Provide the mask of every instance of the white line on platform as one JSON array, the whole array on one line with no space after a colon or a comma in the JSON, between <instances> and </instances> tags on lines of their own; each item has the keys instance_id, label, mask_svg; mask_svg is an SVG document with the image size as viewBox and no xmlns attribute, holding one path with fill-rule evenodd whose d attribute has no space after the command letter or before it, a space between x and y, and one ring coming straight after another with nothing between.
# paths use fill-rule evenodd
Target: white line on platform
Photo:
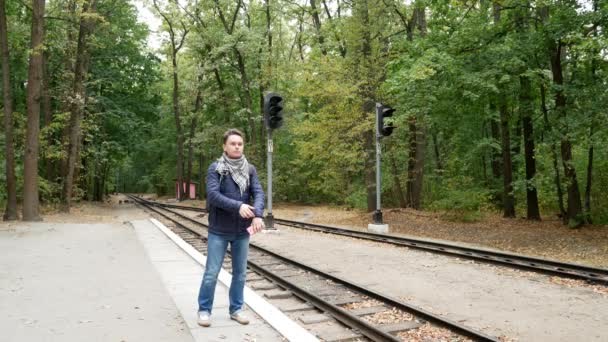
<instances>
[{"instance_id":1,"label":"white line on platform","mask_svg":"<svg viewBox=\"0 0 608 342\"><path fill-rule=\"evenodd\" d=\"M245 303L289 341L300 342L316 342L320 341L316 337L292 320L282 312L248 287L245 287L244 292ZM201 265L205 266L206 262L206 256L187 243L156 219L152 218L151 221L155 225L177 245ZM229 287L233 276L222 268L218 277L219 280L224 286Z\"/></svg>"}]
</instances>

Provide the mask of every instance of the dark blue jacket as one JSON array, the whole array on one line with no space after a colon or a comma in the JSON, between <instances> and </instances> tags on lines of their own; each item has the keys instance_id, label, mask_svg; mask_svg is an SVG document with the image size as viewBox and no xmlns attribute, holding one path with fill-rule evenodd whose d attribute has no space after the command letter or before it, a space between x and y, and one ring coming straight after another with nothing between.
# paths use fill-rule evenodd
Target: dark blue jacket
<instances>
[{"instance_id":1,"label":"dark blue jacket","mask_svg":"<svg viewBox=\"0 0 608 342\"><path fill-rule=\"evenodd\" d=\"M249 177L250 175L249 187L241 194L238 186L229 174L225 175L221 175L216 171L217 165L216 161L209 166L207 173L207 205L209 212L209 231L216 234L248 234L245 229L252 224L252 219L245 219L240 216L239 211L240 207L243 203L250 204L255 207L254 213L256 217L263 218L264 204L264 193L258 178L256 168L250 164ZM253 198L253 204L250 203Z\"/></svg>"}]
</instances>

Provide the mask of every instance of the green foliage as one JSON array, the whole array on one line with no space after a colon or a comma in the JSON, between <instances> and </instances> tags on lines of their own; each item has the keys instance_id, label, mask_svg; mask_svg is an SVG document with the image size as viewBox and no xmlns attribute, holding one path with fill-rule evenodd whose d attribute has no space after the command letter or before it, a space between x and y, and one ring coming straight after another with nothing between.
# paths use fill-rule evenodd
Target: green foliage
<instances>
[{"instance_id":1,"label":"green foliage","mask_svg":"<svg viewBox=\"0 0 608 342\"><path fill-rule=\"evenodd\" d=\"M61 188L59 184L54 182L48 181L42 177L38 177L39 187L39 197L41 202L45 204L55 205L59 203L59 196L61 192ZM76 193L74 197L77 199L81 198L82 194Z\"/></svg>"},{"instance_id":2,"label":"green foliage","mask_svg":"<svg viewBox=\"0 0 608 342\"><path fill-rule=\"evenodd\" d=\"M444 217L450 220L468 222L476 221L483 217L483 213L488 211L488 204L491 196L488 190L476 187L475 181L468 177L461 177L457 178L453 178L448 181L443 183L440 199L429 204L430 209L442 211Z\"/></svg>"},{"instance_id":3,"label":"green foliage","mask_svg":"<svg viewBox=\"0 0 608 342\"><path fill-rule=\"evenodd\" d=\"M593 20L604 20L602 15L578 8L574 3L535 3L536 8L550 5L548 21L542 22L539 11L527 10L515 1L504 3L500 22L493 24L493 8L487 2L473 8L465 4L382 1L369 0L355 3L341 3L341 13L330 5L331 19L322 8L320 31L313 25L299 25L312 21L309 3L305 7L284 1L270 2L272 45L269 49L265 2L255 1L240 9L231 1L206 2L181 8L167 4L171 18L189 23L191 31L185 43L188 49L178 56L182 112L197 115L196 154L204 154L207 165L221 153L219 136L227 127L236 127L245 131L249 140L256 134L257 142L247 146L247 156L258 168L265 183L265 146L260 132L261 108L255 104L265 90L279 91L286 99L286 126L274 133L274 196L276 200L310 203L328 202L362 208L367 206L365 173L370 156L365 136L374 126L373 114L364 108L369 101L382 101L397 108L393 121L397 128L392 136L384 140L383 203L397 206L400 200L395 196L396 178L405 193L411 133L407 130L413 119L427 130L423 203L429 209L446 211L460 219L475 219L501 202L502 179L493 176L491 166L493 155L501 153L501 141L491 135L490 123L499 119L497 101L504 98L511 118L509 122L512 137L514 188L518 212L524 212L526 188L535 185L542 210L550 217L557 210L554 177L552 146L557 143L558 165L563 179L559 142L566 134L575 145L574 162L583 189L589 126L607 114L601 104L607 93L598 78L606 78L605 63L596 56L606 44L605 38L585 33L580 29ZM168 57L162 65L163 80L155 86L162 98L157 135L149 141L156 145L140 155L148 156L155 152L164 157L156 166L148 169L144 184L153 178L169 185L174 173L175 152L171 150L176 138L171 119L171 65ZM537 174L533 180L526 181L519 113L519 78L522 74L532 80L532 100L536 146ZM567 117L553 112L555 91L561 90L553 86L548 50L550 40L561 39L577 62L565 61L567 81L562 88L571 103ZM426 31L414 26L410 37L404 24L419 6L426 8ZM539 87L546 88L545 105L548 109L548 124L544 124ZM190 112L198 90L204 94L200 114ZM599 127L593 138L596 145L606 141L605 129ZM221 10L229 26L234 15L234 28L229 32L217 15ZM605 158L596 152L596 165L603 165ZM593 180L603 185L602 173ZM240 54L246 74L241 73ZM246 96L251 97L253 105L249 107ZM600 217L596 209L592 209L594 217ZM593 204L602 202L593 196ZM592 66L596 76L589 76Z\"/></svg>"},{"instance_id":4,"label":"green foliage","mask_svg":"<svg viewBox=\"0 0 608 342\"><path fill-rule=\"evenodd\" d=\"M317 2L320 28L313 21L310 2L277 1L205 1L181 3L158 1L160 9L173 24L174 34L189 31L177 56L179 83L178 100L186 157L190 141L194 147L193 180L198 181L212 161L221 155L221 137L226 128L237 127L246 133L246 156L256 167L264 185L266 181L266 134L260 100L267 91L281 92L285 99L285 126L274 132L274 200L308 203L330 203L366 209L370 179L365 180L375 153L369 138L374 127L373 102L383 102L397 109L392 120L397 129L383 143L382 201L387 207L400 205L396 187L407 192L412 139L424 132L425 151L422 202L425 209L440 210L453 220L478 220L484 212L501 206L503 178L492 173L492 158L502 164L500 132L491 132L500 119L499 103L506 106L513 164L513 192L519 217L526 211L526 189L535 185L543 218L554 218L558 211L554 163L560 173L562 190L566 190L560 144L567 139L572 145L572 161L583 197L586 189L589 146L594 146L590 218L596 223L608 223L608 202L602 192L608 187L607 129L608 77L606 20L608 13L604 1L594 10L578 2L502 1L499 21L492 2L469 3L383 0L339 1L327 0L327 9ZM173 113L173 70L168 22L163 19L161 49L151 52L145 43L149 33L130 2L99 1L95 29L91 36L90 59L77 197L89 199L99 185L107 191L149 192L172 196L176 171L178 134ZM66 156L65 128L68 124L74 74L69 66L74 63L81 3L70 14L64 1L49 1L48 13L61 14L65 20L48 20L45 32L53 118L41 130L41 171L49 164L53 171L40 182L43 201L56 201L61 187L60 167ZM15 102L15 132L18 175L22 170L25 121L25 89L30 23L29 13L21 2L8 2L9 46ZM533 121L537 175L527 182L520 110L529 105ZM554 83L550 49L559 42L562 46L563 85ZM520 92L520 77L530 79L529 103L523 102ZM562 91L567 101L563 112L556 110L556 95ZM414 12L423 9L425 22L416 22ZM193 121L197 125L192 137L188 136ZM415 122L418 132L409 130ZM545 6L549 16L541 14Z\"/></svg>"}]
</instances>

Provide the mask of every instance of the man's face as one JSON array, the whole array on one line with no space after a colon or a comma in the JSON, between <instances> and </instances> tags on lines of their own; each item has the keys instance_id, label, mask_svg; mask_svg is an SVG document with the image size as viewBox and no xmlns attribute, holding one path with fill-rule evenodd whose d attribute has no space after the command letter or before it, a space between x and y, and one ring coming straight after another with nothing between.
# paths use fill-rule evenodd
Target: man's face
<instances>
[{"instance_id":1,"label":"man's face","mask_svg":"<svg viewBox=\"0 0 608 342\"><path fill-rule=\"evenodd\" d=\"M235 159L239 158L242 156L244 148L244 143L242 137L232 134L234 135L230 135L223 146L223 150L230 158Z\"/></svg>"}]
</instances>

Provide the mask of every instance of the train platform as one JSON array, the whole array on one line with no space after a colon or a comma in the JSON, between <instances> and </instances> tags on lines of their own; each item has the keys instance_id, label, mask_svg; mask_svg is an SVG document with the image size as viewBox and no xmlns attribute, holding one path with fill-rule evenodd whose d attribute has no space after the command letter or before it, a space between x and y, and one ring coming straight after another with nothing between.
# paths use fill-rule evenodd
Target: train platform
<instances>
[{"instance_id":1,"label":"train platform","mask_svg":"<svg viewBox=\"0 0 608 342\"><path fill-rule=\"evenodd\" d=\"M266 307L262 299L247 288L245 299L249 306L244 311L251 320L249 325L243 326L228 318L228 289L224 283L230 274L222 274L217 287L211 328L199 327L196 322L196 298L203 271L204 256L187 253L160 226L149 220L136 220L122 224L114 223L81 224L53 222L4 224L0 226L0 317L0 327L4 341L251 341L316 340L305 332L301 337L295 338L301 328L271 307Z\"/></svg>"}]
</instances>

